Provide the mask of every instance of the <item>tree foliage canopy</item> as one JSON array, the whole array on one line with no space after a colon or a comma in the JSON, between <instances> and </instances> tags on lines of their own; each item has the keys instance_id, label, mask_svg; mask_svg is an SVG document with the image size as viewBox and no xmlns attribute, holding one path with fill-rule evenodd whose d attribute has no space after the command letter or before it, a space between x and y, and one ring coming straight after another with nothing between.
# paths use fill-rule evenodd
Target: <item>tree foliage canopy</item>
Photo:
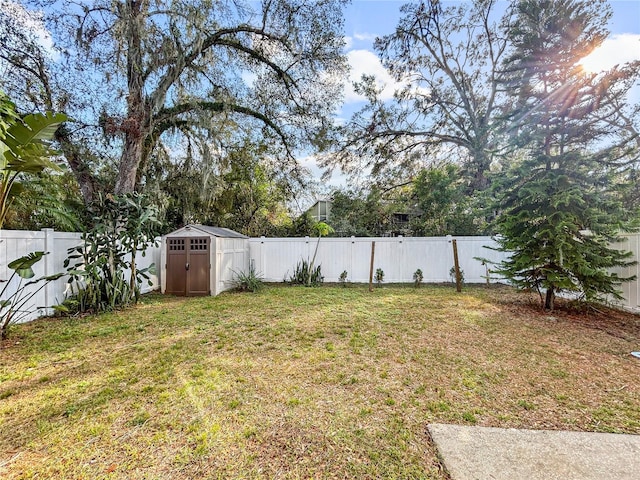
<instances>
[{"instance_id":1,"label":"tree foliage canopy","mask_svg":"<svg viewBox=\"0 0 640 480\"><path fill-rule=\"evenodd\" d=\"M3 226L13 200L24 190L22 182L24 175L33 175L41 173L46 169L59 169L56 163L49 158L54 154L49 144L58 126L68 118L64 115L57 113L19 115L14 104L5 93L0 90L0 229Z\"/></svg>"},{"instance_id":2,"label":"tree foliage canopy","mask_svg":"<svg viewBox=\"0 0 640 480\"><path fill-rule=\"evenodd\" d=\"M362 160L379 177L409 177L434 161L454 160L464 165L470 191L484 189L489 185L486 176L493 156L500 148L497 132L500 114L500 99L497 78L508 44L505 32L512 19L510 7L501 18L494 0L478 0L447 7L437 0L405 4L401 10L403 15L393 33L377 39L375 46L384 64L404 87L396 93L392 102L382 100L372 78L364 78L359 87L369 100L368 104L354 116L344 130L346 137L341 153L328 160L327 165L338 165L345 169L363 167Z\"/></svg>"},{"instance_id":3,"label":"tree foliage canopy","mask_svg":"<svg viewBox=\"0 0 640 480\"><path fill-rule=\"evenodd\" d=\"M344 69L341 0L269 0L262 3L218 0L129 0L80 2L61 0L48 7L43 21L57 47L51 55L6 12L0 17L1 31L8 47L1 59L13 68L5 83L40 108L53 106L71 115L76 125L57 131L62 149L81 186L85 200L90 201L100 186L96 177L103 159L109 159L117 165L112 187L116 193L131 192L140 187L150 156L158 150L173 151L183 149L188 142L197 144L201 155L212 162L216 160L216 146L238 137L258 137L268 139L273 148L270 153L293 178L302 175L294 156L298 147L314 145L327 127L332 109L340 97L338 91Z\"/></svg>"},{"instance_id":4,"label":"tree foliage canopy","mask_svg":"<svg viewBox=\"0 0 640 480\"><path fill-rule=\"evenodd\" d=\"M501 248L513 254L500 271L518 285L546 292L545 306L552 309L555 293L564 289L579 292L589 300L614 295L622 279L611 270L628 264L628 254L611 247L621 231L634 227L630 219L637 218L637 208L625 202L637 174L640 139L638 133L639 105L628 105L628 91L637 82L640 64L623 65L606 72L593 74L583 71L579 62L606 39L610 9L606 1L588 2L576 0L519 0L511 2L501 17L496 11L496 1L478 0L444 8L442 1L433 0L410 3L402 8L403 15L393 33L378 39L375 46L386 67L404 84L391 101L383 100L373 78L363 78L358 90L367 96L368 103L344 129L346 135L341 152L326 163L361 171L365 167L383 184L413 181L414 216L414 232L442 234L461 227L457 220L470 220L479 227L477 206L485 199L495 198L491 215L499 214L494 227L500 235ZM447 161L457 166L434 167Z\"/></svg>"}]
</instances>

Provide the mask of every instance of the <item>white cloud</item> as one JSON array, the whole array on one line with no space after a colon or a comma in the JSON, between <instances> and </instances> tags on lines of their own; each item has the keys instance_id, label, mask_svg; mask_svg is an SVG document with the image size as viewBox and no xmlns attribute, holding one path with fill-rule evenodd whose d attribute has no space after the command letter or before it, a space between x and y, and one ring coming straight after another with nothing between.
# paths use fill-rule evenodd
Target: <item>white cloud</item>
<instances>
[{"instance_id":1,"label":"white cloud","mask_svg":"<svg viewBox=\"0 0 640 480\"><path fill-rule=\"evenodd\" d=\"M348 62L351 68L347 85L345 87L345 95L344 99L345 103L351 103L360 102L366 100L363 96L356 93L353 87L353 83L361 80L363 74L375 76L378 87L382 88L381 99L386 100L391 99L395 90L401 88L403 84L396 82L382 64L378 56L368 50L352 50L347 53Z\"/></svg>"},{"instance_id":2,"label":"white cloud","mask_svg":"<svg viewBox=\"0 0 640 480\"><path fill-rule=\"evenodd\" d=\"M59 54L55 49L53 41L49 32L44 24L42 12L29 10L19 3L12 0L0 0L0 10L4 11L19 27L31 33L36 41L51 58L55 59L59 58Z\"/></svg>"},{"instance_id":3,"label":"white cloud","mask_svg":"<svg viewBox=\"0 0 640 480\"><path fill-rule=\"evenodd\" d=\"M405 75L404 80L396 81L382 64L378 56L374 53L368 50L359 49L348 51L347 57L350 68L349 78L345 87L344 104L356 103L366 101L365 97L356 93L352 83L361 81L362 75L369 75L375 77L377 87L381 90L379 97L383 101L392 99L395 92L411 84L412 80L412 75ZM412 88L415 92L425 95L428 90L418 85L413 85Z\"/></svg>"},{"instance_id":4,"label":"white cloud","mask_svg":"<svg viewBox=\"0 0 640 480\"><path fill-rule=\"evenodd\" d=\"M345 48L346 50L350 50L353 46L353 37L349 36L345 36L344 38L345 44Z\"/></svg>"},{"instance_id":5,"label":"white cloud","mask_svg":"<svg viewBox=\"0 0 640 480\"><path fill-rule=\"evenodd\" d=\"M347 124L348 120L348 118L339 115L334 117L334 124L338 126L342 126Z\"/></svg>"},{"instance_id":6,"label":"white cloud","mask_svg":"<svg viewBox=\"0 0 640 480\"><path fill-rule=\"evenodd\" d=\"M256 73L245 70L241 72L241 77L244 83L249 86L252 86L257 79L258 77Z\"/></svg>"},{"instance_id":7,"label":"white cloud","mask_svg":"<svg viewBox=\"0 0 640 480\"><path fill-rule=\"evenodd\" d=\"M344 37L345 45L346 52L355 48L371 48L375 39L379 36L371 33L360 33L356 32L352 34L354 35Z\"/></svg>"},{"instance_id":8,"label":"white cloud","mask_svg":"<svg viewBox=\"0 0 640 480\"><path fill-rule=\"evenodd\" d=\"M322 160L322 156L327 154L320 154L318 155L309 155L298 159L298 162L302 168L306 169L317 182L318 180L318 185L329 191L333 190L335 188L343 187L348 185L348 177L338 168L332 170L328 178L324 180L320 180L326 170L319 165ZM316 200L315 196L312 196L312 202Z\"/></svg>"},{"instance_id":9,"label":"white cloud","mask_svg":"<svg viewBox=\"0 0 640 480\"><path fill-rule=\"evenodd\" d=\"M354 38L359 41L364 41L373 42L378 36L379 35L368 33L354 33L353 38Z\"/></svg>"},{"instance_id":10,"label":"white cloud","mask_svg":"<svg viewBox=\"0 0 640 480\"><path fill-rule=\"evenodd\" d=\"M627 33L614 35L604 41L603 44L580 62L585 70L595 73L611 69L617 65L621 65L628 62L636 60L640 60L640 34L630 34Z\"/></svg>"}]
</instances>

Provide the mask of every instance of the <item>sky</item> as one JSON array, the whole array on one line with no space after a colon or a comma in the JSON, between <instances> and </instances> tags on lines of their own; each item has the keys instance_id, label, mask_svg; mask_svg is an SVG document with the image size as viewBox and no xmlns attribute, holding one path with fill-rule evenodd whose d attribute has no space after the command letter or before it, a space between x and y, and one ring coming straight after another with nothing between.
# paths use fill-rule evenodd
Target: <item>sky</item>
<instances>
[{"instance_id":1,"label":"sky","mask_svg":"<svg viewBox=\"0 0 640 480\"><path fill-rule=\"evenodd\" d=\"M384 68L374 51L373 44L376 38L393 32L401 15L400 8L410 0L389 1L385 0L354 0L345 10L345 31L347 47L346 52L350 67L350 76L344 92L344 105L337 113L337 123L345 123L350 116L364 105L364 99L354 92L352 83L359 80L363 74L375 75L379 86L385 86L382 96L391 99L397 86ZM609 0L613 13L608 25L611 34L608 40L584 62L583 67L592 71L601 71L632 60L640 60L640 0ZM327 190L349 184L344 176L338 171L334 171L328 183L323 188ZM302 161L318 179L322 173L311 156ZM640 102L640 84L633 93L632 100ZM505 8L509 4L509 0L498 0L498 8L502 4ZM461 3L443 0L445 6Z\"/></svg>"}]
</instances>

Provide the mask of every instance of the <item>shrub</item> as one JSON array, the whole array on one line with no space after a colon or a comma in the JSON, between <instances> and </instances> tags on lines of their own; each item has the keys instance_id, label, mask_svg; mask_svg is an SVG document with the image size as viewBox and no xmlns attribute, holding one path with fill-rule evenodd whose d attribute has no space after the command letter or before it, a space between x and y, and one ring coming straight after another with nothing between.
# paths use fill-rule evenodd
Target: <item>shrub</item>
<instances>
[{"instance_id":1,"label":"shrub","mask_svg":"<svg viewBox=\"0 0 640 480\"><path fill-rule=\"evenodd\" d=\"M294 273L289 280L292 285L318 286L323 283L324 278L321 273L321 266L319 265L311 270L309 262L305 260L301 260L296 266Z\"/></svg>"},{"instance_id":2,"label":"shrub","mask_svg":"<svg viewBox=\"0 0 640 480\"><path fill-rule=\"evenodd\" d=\"M341 285L343 288L346 287L348 273L345 269L340 275L338 280Z\"/></svg>"},{"instance_id":3,"label":"shrub","mask_svg":"<svg viewBox=\"0 0 640 480\"><path fill-rule=\"evenodd\" d=\"M451 267L449 273L452 283L456 283L456 276L455 267ZM464 275L464 271L461 269L459 270L460 274L460 283L464 285L465 280Z\"/></svg>"},{"instance_id":4,"label":"shrub","mask_svg":"<svg viewBox=\"0 0 640 480\"><path fill-rule=\"evenodd\" d=\"M260 274L256 272L254 265L251 265L248 272L234 272L236 276L233 282L236 290L246 292L244 291L256 292L260 291L264 286L263 279Z\"/></svg>"},{"instance_id":5,"label":"shrub","mask_svg":"<svg viewBox=\"0 0 640 480\"><path fill-rule=\"evenodd\" d=\"M135 193L118 196L109 195L105 198L101 198L94 206L93 228L82 235L82 244L68 250L69 257L65 260L73 301L67 304L68 312L61 308L59 313L73 313L69 306L77 307L79 312L99 312L112 310L137 303L140 296L140 284L146 280L151 287L150 275L155 274L155 264L141 270L137 267L135 259L138 251L144 256L144 251L148 244L153 242L155 228L159 225L156 208L143 196Z\"/></svg>"},{"instance_id":6,"label":"shrub","mask_svg":"<svg viewBox=\"0 0 640 480\"><path fill-rule=\"evenodd\" d=\"M375 273L375 277L374 278L379 287L384 280L384 272L381 268L377 268Z\"/></svg>"},{"instance_id":7,"label":"shrub","mask_svg":"<svg viewBox=\"0 0 640 480\"><path fill-rule=\"evenodd\" d=\"M418 269L414 272L413 277L415 289L419 287L423 280L423 273L421 269Z\"/></svg>"}]
</instances>

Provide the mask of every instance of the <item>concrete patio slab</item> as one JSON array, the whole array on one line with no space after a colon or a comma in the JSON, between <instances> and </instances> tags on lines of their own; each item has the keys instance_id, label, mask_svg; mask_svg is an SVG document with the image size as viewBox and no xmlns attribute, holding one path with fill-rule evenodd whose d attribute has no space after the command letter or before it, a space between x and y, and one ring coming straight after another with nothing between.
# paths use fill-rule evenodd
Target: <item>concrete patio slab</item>
<instances>
[{"instance_id":1,"label":"concrete patio slab","mask_svg":"<svg viewBox=\"0 0 640 480\"><path fill-rule=\"evenodd\" d=\"M640 435L557 431L524 430L432 424L427 427L445 468L453 480L633 480L640 479Z\"/></svg>"}]
</instances>

